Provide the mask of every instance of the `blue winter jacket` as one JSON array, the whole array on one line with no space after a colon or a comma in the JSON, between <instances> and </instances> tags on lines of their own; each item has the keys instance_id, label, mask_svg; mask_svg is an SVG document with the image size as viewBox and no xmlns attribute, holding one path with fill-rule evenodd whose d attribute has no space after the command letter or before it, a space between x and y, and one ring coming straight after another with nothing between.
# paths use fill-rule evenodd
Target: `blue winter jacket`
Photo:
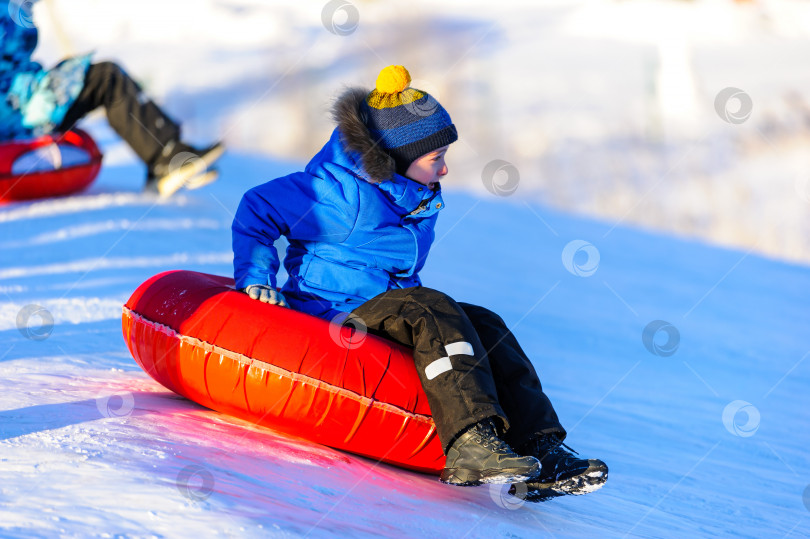
<instances>
[{"instance_id":1,"label":"blue winter jacket","mask_svg":"<svg viewBox=\"0 0 810 539\"><path fill-rule=\"evenodd\" d=\"M0 0L0 140L21 139L30 138L50 133L60 125L66 113L83 88L86 72L90 64L90 55L66 59L50 70L44 70L40 64L30 59L38 41L38 32L31 18L30 2Z\"/></svg>"},{"instance_id":2,"label":"blue winter jacket","mask_svg":"<svg viewBox=\"0 0 810 539\"><path fill-rule=\"evenodd\" d=\"M253 284L275 285L280 258L272 243L283 234L289 242L284 264L289 277L281 291L292 308L330 320L357 307L377 295L391 289L417 286L421 284L418 273L422 268L434 237L434 227L438 212L444 205L441 194L396 173L391 180L375 183L366 180L359 163L360 155L346 150L336 128L330 140L302 171L276 179L249 190L241 200L232 227L236 287L241 289Z\"/></svg>"}]
</instances>

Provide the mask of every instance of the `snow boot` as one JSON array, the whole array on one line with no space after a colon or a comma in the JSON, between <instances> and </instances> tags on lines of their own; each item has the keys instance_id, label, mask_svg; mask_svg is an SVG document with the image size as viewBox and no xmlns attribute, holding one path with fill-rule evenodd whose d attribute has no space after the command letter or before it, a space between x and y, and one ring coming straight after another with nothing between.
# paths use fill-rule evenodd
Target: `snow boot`
<instances>
[{"instance_id":1,"label":"snow boot","mask_svg":"<svg viewBox=\"0 0 810 539\"><path fill-rule=\"evenodd\" d=\"M576 452L565 444L554 434L546 434L533 437L528 443L521 448L525 454L533 456L540 460L542 467L538 477L526 482L525 500L538 502L565 495L580 495L590 493L602 487L608 476L608 467L603 461L596 459L583 459L575 456ZM509 492L515 494L519 489L513 486Z\"/></svg>"},{"instance_id":2,"label":"snow boot","mask_svg":"<svg viewBox=\"0 0 810 539\"><path fill-rule=\"evenodd\" d=\"M446 466L441 473L440 480L445 483L460 486L472 486L488 483L504 484L523 481L534 478L540 470L540 464L536 458L517 455L498 435L493 419L487 419L471 426L454 441L447 451Z\"/></svg>"},{"instance_id":3,"label":"snow boot","mask_svg":"<svg viewBox=\"0 0 810 539\"><path fill-rule=\"evenodd\" d=\"M218 172L210 170L211 165L224 153L224 146L220 143L216 143L206 148L200 149L195 148L178 141L173 141L168 143L149 168L146 191L156 191L163 197L170 196L182 187L193 189L201 187L217 179Z\"/></svg>"}]
</instances>

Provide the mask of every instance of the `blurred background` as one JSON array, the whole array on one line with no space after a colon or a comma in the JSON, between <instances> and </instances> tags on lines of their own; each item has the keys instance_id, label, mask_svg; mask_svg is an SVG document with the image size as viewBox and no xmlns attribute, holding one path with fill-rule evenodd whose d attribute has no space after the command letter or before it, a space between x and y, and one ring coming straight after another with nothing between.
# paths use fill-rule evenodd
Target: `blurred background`
<instances>
[{"instance_id":1,"label":"blurred background","mask_svg":"<svg viewBox=\"0 0 810 539\"><path fill-rule=\"evenodd\" d=\"M304 164L325 142L333 128L328 112L332 99L346 86L372 87L379 69L390 64L405 64L413 78L412 86L431 92L449 111L461 133L449 156L450 175L443 188L467 190L517 204L534 202L613 223L659 230L803 264L810 261L810 2L801 0L596 0L590 1L480 0L334 0L328 1L213 0L175 1L42 0L33 8L41 33L35 59L48 66L69 55L96 50L94 61L112 59L124 66L171 115L182 122L187 139L203 142L221 136L233 152L263 154ZM105 146L107 163L135 160L123 143ZM90 117L89 130L104 122ZM256 185L273 178L256 177Z\"/></svg>"}]
</instances>

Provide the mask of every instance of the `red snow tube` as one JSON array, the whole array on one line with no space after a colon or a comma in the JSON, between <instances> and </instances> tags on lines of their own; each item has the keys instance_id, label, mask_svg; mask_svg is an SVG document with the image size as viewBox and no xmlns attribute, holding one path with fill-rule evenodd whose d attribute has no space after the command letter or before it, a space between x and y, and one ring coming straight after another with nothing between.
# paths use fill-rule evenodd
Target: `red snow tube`
<instances>
[{"instance_id":1,"label":"red snow tube","mask_svg":"<svg viewBox=\"0 0 810 539\"><path fill-rule=\"evenodd\" d=\"M10 141L0 143L0 204L10 202L66 195L83 190L96 178L101 166L102 154L93 140L86 132L76 129L60 135L50 135L27 141Z\"/></svg>"},{"instance_id":2,"label":"red snow tube","mask_svg":"<svg viewBox=\"0 0 810 539\"><path fill-rule=\"evenodd\" d=\"M415 470L437 473L443 468L445 460L424 393L409 350L394 343L290 309L264 304L234 290L233 279L188 271L172 271L156 275L141 285L124 305L122 322L125 341L138 364L154 379L167 388L206 407L318 443Z\"/></svg>"}]
</instances>

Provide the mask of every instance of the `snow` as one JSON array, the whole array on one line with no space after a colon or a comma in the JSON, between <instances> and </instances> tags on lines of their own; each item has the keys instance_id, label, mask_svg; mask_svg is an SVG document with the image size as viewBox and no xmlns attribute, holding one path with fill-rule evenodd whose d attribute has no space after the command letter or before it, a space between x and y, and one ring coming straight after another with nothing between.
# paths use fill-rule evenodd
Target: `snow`
<instances>
[{"instance_id":1,"label":"snow","mask_svg":"<svg viewBox=\"0 0 810 539\"><path fill-rule=\"evenodd\" d=\"M606 127L605 117L632 126L632 108L610 107L598 73L569 72L584 85L534 79L507 104L519 133L530 133L530 119L552 115L534 126L541 139L514 136L518 153L545 144L557 160L545 167L561 173L535 197L536 170L520 161L521 183L512 196L498 196L454 169L448 181L434 248L422 276L426 284L462 300L487 306L503 317L533 361L577 452L607 461L611 478L599 492L535 505L504 496L501 487L452 488L433 477L402 470L260 428L201 407L162 388L138 368L121 339L121 305L141 282L161 271L178 268L230 275L230 223L241 195L249 187L300 168L304 155L284 149L301 129L314 145L323 141L300 122L294 127L278 121L284 109L297 122L302 101L313 105L311 124L326 124L320 108L349 71L366 73L365 59L351 60L392 16L378 3L358 3L370 29L342 42L319 26L322 3L204 2L177 38L188 43L167 53L164 27L136 23L157 13L182 19L184 3L154 3L139 11L90 0L54 2L72 39L97 46L145 76L201 141L222 127L231 148L222 161L220 182L162 201L140 192L144 172L99 117L86 123L106 154L100 178L82 195L0 207L0 537L102 536L189 537L407 536L444 537L810 537L810 412L808 408L810 267L762 256L762 224L787 223L794 231L779 257L806 246L807 177L770 174L777 166L802 171L804 148L792 139L734 162L735 146L717 134L686 145L699 162L716 167L710 187L660 180L685 154L672 149L665 159ZM619 16L601 3L558 2L505 4L499 12L470 2L446 2L433 9L446 27L495 49L507 39L493 20L511 20L509 39L546 39L544 48L575 44L597 13ZM614 61L644 62L640 35L626 41L595 41L541 60L552 73L604 46ZM456 68L461 81L479 79L475 66L493 68L492 84L507 86L514 69L474 48ZM597 212L586 186L568 183L587 166L588 150L598 163L614 163L598 175L614 215ZM735 221L716 221L713 211L741 214L752 239L741 248L717 247L712 225L736 230ZM655 215L662 221L685 219L699 240L639 227L636 213ZM795 46L808 35L799 2L762 3L797 10L778 41ZM281 94L249 76L256 61L279 77L286 69L293 75ZM509 141L471 160L479 172L493 158L515 161ZM543 139L562 114L571 105L566 143ZM638 166L635 191L618 187L624 159ZM460 140L457 160L481 150L480 133ZM750 185L750 205L740 211L730 179ZM510 122L484 108L462 122ZM600 218L570 214L551 207L564 199ZM799 203L786 207L767 193L770 184ZM533 32L527 11L542 12L545 32ZM802 53L773 68L784 79ZM206 42L195 41L198 29L213 25L229 31L206 33ZM437 85L440 98L464 100L458 91ZM311 55L300 66L291 50L310 46ZM79 31L75 28L104 28L109 17L121 21L102 32ZM43 54L57 55L59 44L45 39ZM703 57L703 76L712 76L714 64ZM676 208L703 203L685 218ZM722 56L722 43L702 46ZM536 90L544 106L527 99ZM259 133L261 144L244 142ZM275 64L266 55L281 51Z\"/></svg>"},{"instance_id":2,"label":"snow","mask_svg":"<svg viewBox=\"0 0 810 539\"><path fill-rule=\"evenodd\" d=\"M162 389L137 367L122 341L119 307L139 283L158 272L176 267L229 275L230 220L241 193L252 185L295 169L296 165L232 152L222 160L222 181L163 203L132 191L131 182L143 172L135 165L109 166L87 193L64 199L6 206L0 214L17 216L3 222L0 320L0 535L7 537L113 535L161 536L228 535L249 536L420 536L711 537L798 537L810 534L810 520L801 495L807 486L809 413L804 398L810 377L806 336L810 280L808 268L600 221L572 217L513 197L474 196L449 188L433 252L423 275L425 282L462 300L486 305L502 315L533 359L578 452L607 461L611 477L603 489L587 496L534 505L501 498L500 487L451 488L434 479L284 436L205 409ZM644 327L658 319L676 326L679 338L675 354L658 356L648 352L643 340ZM43 306L54 322L50 329L41 314L18 331L18 312L30 304ZM725 411L736 400L759 412L753 434L746 412ZM589 272L588 249L600 257L595 271L586 277ZM580 253L562 255L568 244L579 239ZM129 192L129 203L121 205L112 194ZM652 340L666 350L666 332Z\"/></svg>"}]
</instances>

